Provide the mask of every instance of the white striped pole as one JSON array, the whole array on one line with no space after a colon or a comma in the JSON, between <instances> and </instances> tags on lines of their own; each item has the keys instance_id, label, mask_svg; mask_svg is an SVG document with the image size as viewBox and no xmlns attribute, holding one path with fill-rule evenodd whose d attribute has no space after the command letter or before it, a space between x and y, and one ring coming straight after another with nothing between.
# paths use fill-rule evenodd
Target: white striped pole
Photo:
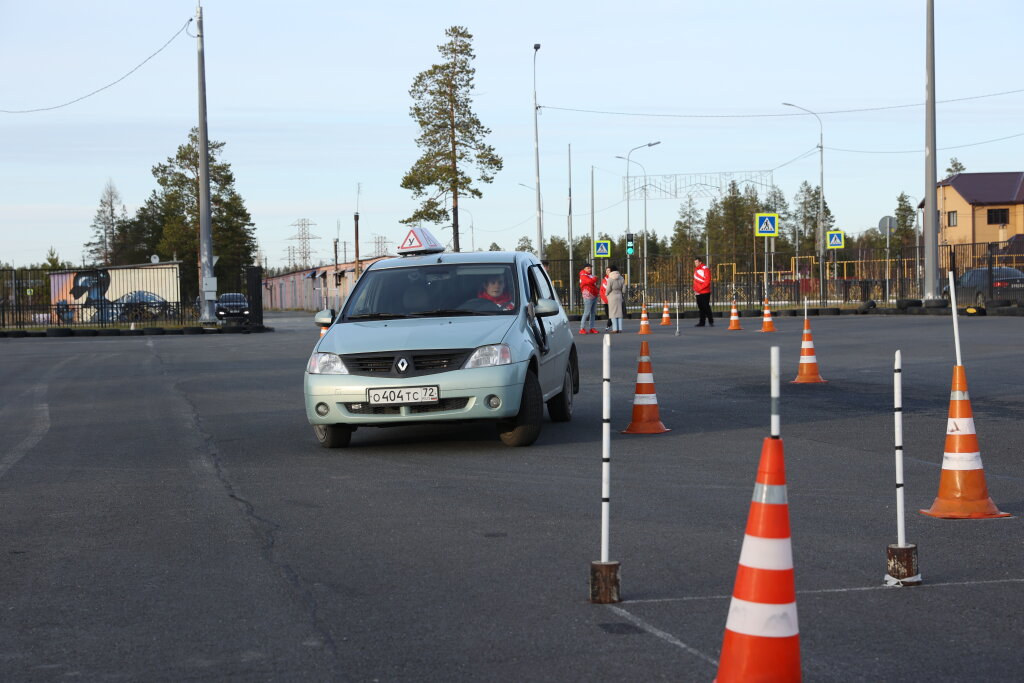
<instances>
[{"instance_id":1,"label":"white striped pole","mask_svg":"<svg viewBox=\"0 0 1024 683\"><path fill-rule=\"evenodd\" d=\"M906 543L905 519L903 453L902 388L902 363L901 350L896 350L894 358L894 425L897 527L897 544L887 546L887 573L884 579L884 586L914 586L923 583L918 568L917 545Z\"/></svg>"},{"instance_id":2,"label":"white striped pole","mask_svg":"<svg viewBox=\"0 0 1024 683\"><path fill-rule=\"evenodd\" d=\"M601 562L606 564L609 560L610 488L610 433L611 414L610 369L610 348L611 336L605 336L603 347L603 381L602 404L602 519L601 542Z\"/></svg>"},{"instance_id":3,"label":"white striped pole","mask_svg":"<svg viewBox=\"0 0 1024 683\"><path fill-rule=\"evenodd\" d=\"M956 365L962 366L961 351L957 311L955 286L953 272L949 271L948 275L949 281L949 286L950 300L952 303L952 313L954 333L956 358Z\"/></svg>"},{"instance_id":4,"label":"white striped pole","mask_svg":"<svg viewBox=\"0 0 1024 683\"><path fill-rule=\"evenodd\" d=\"M772 346L770 354L771 364L771 438L780 438L781 434L780 429L780 417L779 413L780 391L779 368L779 346Z\"/></svg>"},{"instance_id":5,"label":"white striped pole","mask_svg":"<svg viewBox=\"0 0 1024 683\"><path fill-rule=\"evenodd\" d=\"M679 298L679 294L676 290L675 295L676 326L675 336L680 336L680 321Z\"/></svg>"},{"instance_id":6,"label":"white striped pole","mask_svg":"<svg viewBox=\"0 0 1024 683\"><path fill-rule=\"evenodd\" d=\"M895 353L894 368L894 426L895 448L896 491L898 546L906 546L904 499L903 450L902 396L901 359L901 351L897 349Z\"/></svg>"},{"instance_id":7,"label":"white striped pole","mask_svg":"<svg viewBox=\"0 0 1024 683\"><path fill-rule=\"evenodd\" d=\"M604 336L603 345L602 438L602 486L601 519L601 561L591 563L590 574L590 599L592 603L604 604L620 602L619 591L619 563L609 561L610 491L611 387L611 363L610 358L611 336Z\"/></svg>"}]
</instances>

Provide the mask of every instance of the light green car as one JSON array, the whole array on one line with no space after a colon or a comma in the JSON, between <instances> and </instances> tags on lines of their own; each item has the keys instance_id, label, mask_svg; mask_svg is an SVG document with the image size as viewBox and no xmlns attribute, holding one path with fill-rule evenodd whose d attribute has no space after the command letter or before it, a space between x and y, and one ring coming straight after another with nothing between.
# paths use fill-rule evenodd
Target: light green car
<instances>
[{"instance_id":1,"label":"light green car","mask_svg":"<svg viewBox=\"0 0 1024 683\"><path fill-rule=\"evenodd\" d=\"M552 421L569 421L573 411L573 395L580 390L577 353L566 315L555 294L548 275L536 257L526 252L441 253L443 248L409 249L406 255L373 263L360 277L339 316L328 310L317 314L314 321L327 329L308 360L304 383L306 414L319 443L327 448L348 447L353 430L362 426L385 426L486 420L495 423L501 440L509 446L529 446L540 436L545 402Z\"/></svg>"}]
</instances>

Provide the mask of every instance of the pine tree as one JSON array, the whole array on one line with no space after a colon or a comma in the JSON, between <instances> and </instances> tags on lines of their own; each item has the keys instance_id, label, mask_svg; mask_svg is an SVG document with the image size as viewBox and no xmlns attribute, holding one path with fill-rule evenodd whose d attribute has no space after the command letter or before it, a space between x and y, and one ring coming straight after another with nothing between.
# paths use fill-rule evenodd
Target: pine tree
<instances>
[{"instance_id":1,"label":"pine tree","mask_svg":"<svg viewBox=\"0 0 1024 683\"><path fill-rule=\"evenodd\" d=\"M960 173L967 171L965 167L956 157L952 157L949 162L949 166L946 170L947 177Z\"/></svg>"},{"instance_id":2,"label":"pine tree","mask_svg":"<svg viewBox=\"0 0 1024 683\"><path fill-rule=\"evenodd\" d=\"M93 239L84 245L85 250L92 263L98 265L115 265L119 263L113 257L115 236L121 223L127 219L126 213L121 197L112 180L108 179L100 198L100 203L91 225L93 232Z\"/></svg>"},{"instance_id":3,"label":"pine tree","mask_svg":"<svg viewBox=\"0 0 1024 683\"><path fill-rule=\"evenodd\" d=\"M414 103L409 112L421 129L416 142L423 154L401 180L401 187L412 191L413 198L423 200L414 213L401 222L409 224L424 221L437 224L451 220L453 228L453 249L460 252L458 199L463 196L483 197L465 170L467 166L475 167L480 183L491 183L495 173L502 169L503 161L483 139L492 132L482 124L471 108L475 69L470 65L475 57L472 48L472 36L465 27L453 26L445 31L450 41L437 47L443 61L417 75L410 90ZM447 207L450 199L452 211Z\"/></svg>"},{"instance_id":4,"label":"pine tree","mask_svg":"<svg viewBox=\"0 0 1024 683\"><path fill-rule=\"evenodd\" d=\"M891 238L896 244L906 246L915 244L916 239L915 220L916 212L910 202L909 196L902 192L897 199L897 205L894 215L896 222L895 229Z\"/></svg>"}]
</instances>

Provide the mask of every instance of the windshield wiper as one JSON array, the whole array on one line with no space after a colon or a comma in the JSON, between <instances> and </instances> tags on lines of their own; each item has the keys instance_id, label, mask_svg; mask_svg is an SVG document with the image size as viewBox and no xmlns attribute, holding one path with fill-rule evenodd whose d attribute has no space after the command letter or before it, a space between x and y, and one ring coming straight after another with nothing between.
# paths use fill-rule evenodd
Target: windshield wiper
<instances>
[{"instance_id":1,"label":"windshield wiper","mask_svg":"<svg viewBox=\"0 0 1024 683\"><path fill-rule=\"evenodd\" d=\"M345 318L347 320L381 320L402 319L407 317L406 315L393 313L366 313L364 314L350 315Z\"/></svg>"},{"instance_id":2,"label":"windshield wiper","mask_svg":"<svg viewBox=\"0 0 1024 683\"><path fill-rule=\"evenodd\" d=\"M436 310L414 312L409 314L409 317L420 317L443 316L452 316L475 315L479 312L462 309L434 309Z\"/></svg>"}]
</instances>

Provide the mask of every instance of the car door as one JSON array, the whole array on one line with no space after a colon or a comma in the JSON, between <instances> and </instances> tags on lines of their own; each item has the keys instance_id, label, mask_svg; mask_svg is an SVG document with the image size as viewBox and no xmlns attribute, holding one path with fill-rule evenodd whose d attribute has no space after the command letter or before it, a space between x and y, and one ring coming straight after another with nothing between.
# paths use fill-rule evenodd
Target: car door
<instances>
[{"instance_id":1,"label":"car door","mask_svg":"<svg viewBox=\"0 0 1024 683\"><path fill-rule=\"evenodd\" d=\"M561 309L558 314L544 317L537 316L534 324L539 328L545 340L544 344L546 348L540 353L540 382L545 396L562 386L564 369L567 362L568 346L566 338L571 336L568 330L568 321ZM530 301L535 304L541 298L558 300L544 268L539 264L530 265L527 271L527 278L530 289Z\"/></svg>"}]
</instances>

